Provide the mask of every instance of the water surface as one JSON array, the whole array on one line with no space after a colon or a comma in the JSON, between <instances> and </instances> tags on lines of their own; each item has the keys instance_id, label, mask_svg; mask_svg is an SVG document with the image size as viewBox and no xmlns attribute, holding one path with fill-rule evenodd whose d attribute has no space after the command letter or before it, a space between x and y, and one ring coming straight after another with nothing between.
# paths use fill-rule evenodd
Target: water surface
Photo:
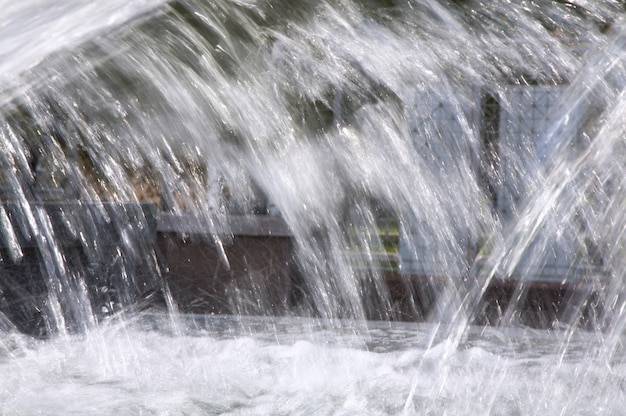
<instances>
[{"instance_id":1,"label":"water surface","mask_svg":"<svg viewBox=\"0 0 626 416\"><path fill-rule=\"evenodd\" d=\"M146 315L122 322L109 323L85 334L38 341L13 334L4 337L0 367L0 410L4 415L35 414L165 415L169 414L286 415L367 415L482 414L505 415L560 414L622 414L626 403L624 379L626 359L621 348L607 357L599 334L519 329L470 328L456 347L450 339L448 330L432 324L393 324L377 322L344 322L342 328L330 328L314 320L196 316L174 322L169 317Z\"/></svg>"}]
</instances>

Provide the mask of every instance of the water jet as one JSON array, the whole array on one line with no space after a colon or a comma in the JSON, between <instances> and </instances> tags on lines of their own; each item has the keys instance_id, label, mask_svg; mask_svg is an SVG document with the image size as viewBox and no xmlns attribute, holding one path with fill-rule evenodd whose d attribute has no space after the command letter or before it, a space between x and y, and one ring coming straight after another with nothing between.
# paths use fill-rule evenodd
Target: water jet
<instances>
[{"instance_id":1,"label":"water jet","mask_svg":"<svg viewBox=\"0 0 626 416\"><path fill-rule=\"evenodd\" d=\"M620 413L624 406L624 184L624 9L619 3L591 4L575 1L510 2L349 0L336 2L144 0L97 5L91 0L69 0L55 6L29 0L18 6L6 4L0 46L2 85L0 89L0 369L1 413L190 414L479 414Z\"/></svg>"}]
</instances>

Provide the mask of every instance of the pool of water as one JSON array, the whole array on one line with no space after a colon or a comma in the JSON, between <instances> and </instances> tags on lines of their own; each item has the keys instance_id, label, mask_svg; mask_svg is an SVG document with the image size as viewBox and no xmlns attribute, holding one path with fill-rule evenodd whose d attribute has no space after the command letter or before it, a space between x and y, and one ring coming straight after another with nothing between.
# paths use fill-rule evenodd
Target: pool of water
<instances>
[{"instance_id":1,"label":"pool of water","mask_svg":"<svg viewBox=\"0 0 626 416\"><path fill-rule=\"evenodd\" d=\"M104 415L375 415L424 414L440 415L623 414L626 404L626 365L621 336L609 343L608 334L565 331L541 331L516 328L466 328L463 332L433 324L403 324L368 322L344 322L332 325L314 320L289 318L274 319L215 316L189 316L178 319L156 315L144 315L108 323L86 333L43 340L37 340L10 333L2 337L0 367L0 415L53 415L95 414Z\"/></svg>"}]
</instances>

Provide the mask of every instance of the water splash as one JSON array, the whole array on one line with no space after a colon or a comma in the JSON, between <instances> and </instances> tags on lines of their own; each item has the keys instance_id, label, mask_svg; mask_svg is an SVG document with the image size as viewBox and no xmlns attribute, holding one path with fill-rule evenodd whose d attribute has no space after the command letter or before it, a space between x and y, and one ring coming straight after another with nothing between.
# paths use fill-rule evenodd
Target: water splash
<instances>
[{"instance_id":1,"label":"water splash","mask_svg":"<svg viewBox=\"0 0 626 416\"><path fill-rule=\"evenodd\" d=\"M460 403L450 389L460 367L454 364L493 281L514 281L512 301L495 310L496 321L513 326L524 321L522 303L536 281L584 286L589 291L571 303L570 315L549 324L564 327L554 342L562 358L574 350L581 318L600 331L587 336L602 347L590 347L572 371L596 373L605 362L619 371L623 308L623 115L623 10L615 3L550 2L542 3L315 1L304 4L189 0L168 3L143 1L97 7L89 2L66 2L48 14L33 1L9 8L0 51L3 67L0 179L3 200L12 202L0 211L6 258L17 263L28 257L27 240L43 254L47 288L32 301L50 317L46 327L59 332L90 328L100 320L98 309L112 302L135 303L136 295L91 297L82 277L67 272L72 261L65 255L41 201L73 199L90 208L89 215L76 222L63 209L61 223L93 263L106 263L111 255L120 262L113 286L166 291L157 264L158 253L135 242L128 227L145 228L150 216L86 201L157 201L160 211L193 214L218 249L232 238L229 215L278 211L293 234L294 253L308 299L298 311L339 327L349 318L363 329L373 306L384 319L397 313L384 278L390 267L409 285L415 277L438 278L439 291L427 318L434 323L416 373L398 376L412 379L386 413L453 406ZM97 251L108 237L99 228L104 223L121 242L114 253ZM502 398L514 413L520 401L495 394L486 397L495 413ZM383 224L392 224L397 253L386 251ZM140 259L150 259L148 284L133 273ZM433 364L436 390L424 386L420 371ZM481 380L500 392L492 382L506 379L498 365ZM563 376L557 371L538 375L542 383ZM542 403L550 407L550 394L542 390ZM230 262L221 249L222 264Z\"/></svg>"},{"instance_id":2,"label":"water splash","mask_svg":"<svg viewBox=\"0 0 626 416\"><path fill-rule=\"evenodd\" d=\"M154 17L119 26L133 16L143 16L154 4L136 3L127 12L107 21L118 28L105 35L101 26L61 33L53 48L38 48L40 65L19 65L13 70L21 88L19 94L8 88L3 139L12 151L5 155L9 176L7 185L25 207L33 187L58 188L81 200L136 200L137 179L155 188L165 209L175 212L193 210L208 221L218 247L225 232L229 210L251 212L259 189L278 209L294 234L302 273L307 276L319 310L331 317L363 318L362 292L348 254L356 243L370 259L380 241L351 241L353 230L373 229L381 211L396 218L404 231L402 260L408 273L423 267L422 273L454 280L467 275L483 237L500 233L500 222L519 217L526 241L518 245L526 249L534 233L526 231L525 221L543 223L519 212L527 195L543 181L541 162L559 163L551 155L550 140L516 128L515 120L504 116L518 114L520 103L535 96L529 83L560 85L545 93L552 98L563 89L595 91L594 84L609 82L612 46L605 27L619 16L612 7L573 8L557 3L542 7L444 5L434 2L408 6L342 2L333 5L321 2L300 9L285 5L281 12L261 4L181 2L161 7ZM562 104L560 113L545 121L547 135L583 140L591 133L579 131L585 121L575 121L592 103ZM485 120L481 119L483 97L496 97L499 106L501 131L515 140L499 140L497 153L485 157ZM461 293L451 294L439 317L454 315ZM589 45L605 48L598 63L586 62ZM49 16L52 29L69 15ZM37 183L37 170L45 171L48 184ZM536 154L533 142L538 140L548 148ZM534 200L527 204L537 209L545 204ZM519 254L506 256L516 266ZM554 225L558 233L568 227ZM557 176L565 169L554 167Z\"/></svg>"}]
</instances>

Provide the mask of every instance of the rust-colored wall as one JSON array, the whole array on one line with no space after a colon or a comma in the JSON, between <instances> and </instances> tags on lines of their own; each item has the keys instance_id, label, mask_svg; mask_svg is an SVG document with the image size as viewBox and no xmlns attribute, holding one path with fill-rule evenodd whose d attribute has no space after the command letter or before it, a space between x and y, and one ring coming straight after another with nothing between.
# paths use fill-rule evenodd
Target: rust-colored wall
<instances>
[{"instance_id":1,"label":"rust-colored wall","mask_svg":"<svg viewBox=\"0 0 626 416\"><path fill-rule=\"evenodd\" d=\"M287 228L278 218L231 218L231 227L235 235L230 241L223 242L230 269L226 266L210 236L193 218L161 215L157 231L157 246L166 281L175 303L182 313L255 315L316 314L315 305L311 305L309 291L305 277L299 275L293 256L292 240ZM519 291L519 282L494 279L484 293L475 311L474 322L480 325L518 324L546 328L565 322L579 323L584 326L593 327L595 322L602 319L602 306L596 293L584 286L568 285L551 286L540 282L526 282L523 291ZM451 284L463 294L471 280L457 278L405 275L391 272L387 273L360 276L363 304L368 319L379 320L423 321L429 319L437 311L439 295ZM191 237L183 237L180 230L195 230ZM511 306L514 313L509 317L506 310Z\"/></svg>"},{"instance_id":2,"label":"rust-colored wall","mask_svg":"<svg viewBox=\"0 0 626 416\"><path fill-rule=\"evenodd\" d=\"M291 289L292 251L290 238L285 237L253 236L236 236L229 242L224 244L224 250L229 261L230 269L225 266L215 245L209 240L199 237L183 237L174 233L160 233L156 238L165 271L166 280L174 300L182 312L190 313L245 314L256 315L263 314L280 315L287 311Z\"/></svg>"}]
</instances>

